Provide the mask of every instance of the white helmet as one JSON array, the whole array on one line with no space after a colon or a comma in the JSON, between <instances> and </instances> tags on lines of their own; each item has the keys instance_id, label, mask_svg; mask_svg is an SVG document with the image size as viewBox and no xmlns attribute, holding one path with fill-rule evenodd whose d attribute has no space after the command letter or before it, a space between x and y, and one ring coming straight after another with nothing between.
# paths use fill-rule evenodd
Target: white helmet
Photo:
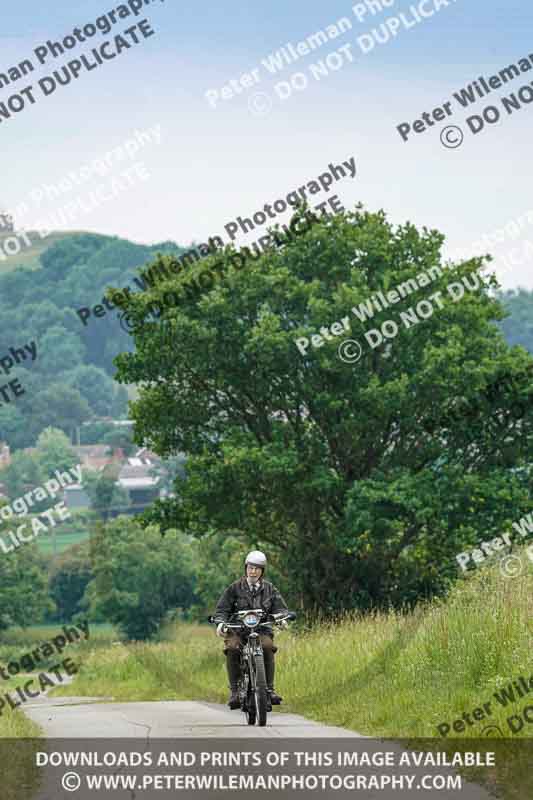
<instances>
[{"instance_id":1,"label":"white helmet","mask_svg":"<svg viewBox=\"0 0 533 800\"><path fill-rule=\"evenodd\" d=\"M245 561L245 565L252 564L260 567L265 571L267 563L267 559L264 553L260 551L251 551L247 556Z\"/></svg>"}]
</instances>

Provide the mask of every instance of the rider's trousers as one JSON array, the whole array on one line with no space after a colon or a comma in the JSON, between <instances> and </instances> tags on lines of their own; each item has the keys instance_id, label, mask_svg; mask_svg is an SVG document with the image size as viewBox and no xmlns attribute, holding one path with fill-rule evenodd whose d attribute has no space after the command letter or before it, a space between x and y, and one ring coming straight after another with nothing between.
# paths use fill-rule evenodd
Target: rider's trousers
<instances>
[{"instance_id":1,"label":"rider's trousers","mask_svg":"<svg viewBox=\"0 0 533 800\"><path fill-rule=\"evenodd\" d=\"M273 691L274 687L275 659L273 649L263 648L265 668L267 688Z\"/></svg>"},{"instance_id":2,"label":"rider's trousers","mask_svg":"<svg viewBox=\"0 0 533 800\"><path fill-rule=\"evenodd\" d=\"M241 644L238 636L233 634L225 638L224 649L230 689L236 689L240 676L240 648ZM275 660L274 654L277 649L270 636L261 635L261 641L263 649L267 687L272 690L274 688Z\"/></svg>"},{"instance_id":3,"label":"rider's trousers","mask_svg":"<svg viewBox=\"0 0 533 800\"><path fill-rule=\"evenodd\" d=\"M237 691L238 683L240 676L240 654L239 650L226 650L226 663L228 675L229 686L232 691Z\"/></svg>"}]
</instances>

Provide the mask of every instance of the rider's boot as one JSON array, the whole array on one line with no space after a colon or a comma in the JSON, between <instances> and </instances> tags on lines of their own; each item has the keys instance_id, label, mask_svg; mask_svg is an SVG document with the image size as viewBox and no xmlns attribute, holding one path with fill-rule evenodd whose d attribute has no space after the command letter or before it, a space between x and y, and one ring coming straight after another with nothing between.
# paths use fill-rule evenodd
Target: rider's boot
<instances>
[{"instance_id":1,"label":"rider's boot","mask_svg":"<svg viewBox=\"0 0 533 800\"><path fill-rule=\"evenodd\" d=\"M271 705L279 705L282 701L282 697L277 694L274 689L274 680L275 668L274 653L266 648L264 650L265 674L266 672L267 689L269 694Z\"/></svg>"},{"instance_id":2,"label":"rider's boot","mask_svg":"<svg viewBox=\"0 0 533 800\"><path fill-rule=\"evenodd\" d=\"M229 685L231 692L228 702L229 708L233 710L240 708L240 700L238 690L238 683L240 676L240 651L237 649L228 649L226 653L226 661L229 683Z\"/></svg>"}]
</instances>

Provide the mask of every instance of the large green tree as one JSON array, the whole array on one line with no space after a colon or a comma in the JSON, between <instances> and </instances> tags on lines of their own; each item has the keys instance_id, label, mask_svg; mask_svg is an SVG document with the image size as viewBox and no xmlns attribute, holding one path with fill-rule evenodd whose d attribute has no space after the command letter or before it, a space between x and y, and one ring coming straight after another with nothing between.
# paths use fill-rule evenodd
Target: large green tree
<instances>
[{"instance_id":1,"label":"large green tree","mask_svg":"<svg viewBox=\"0 0 533 800\"><path fill-rule=\"evenodd\" d=\"M30 543L0 554L0 633L5 629L14 626L28 627L40 623L47 613L51 612L54 606L48 594L47 577L44 560L35 543ZM4 542L7 550L14 546L7 532L17 529L8 522L0 522L0 536Z\"/></svg>"},{"instance_id":2,"label":"large green tree","mask_svg":"<svg viewBox=\"0 0 533 800\"><path fill-rule=\"evenodd\" d=\"M190 547L185 536L174 530L161 537L158 526L150 526L144 531L135 520L123 516L99 529L91 541L91 558L94 577L87 589L87 597L91 602L92 609L120 628L131 639L147 639L155 633L168 611L178 608L188 608L194 601L194 579Z\"/></svg>"},{"instance_id":3,"label":"large green tree","mask_svg":"<svg viewBox=\"0 0 533 800\"><path fill-rule=\"evenodd\" d=\"M182 291L186 277L165 257L170 276L146 293L123 303L134 321L146 323L134 334L136 350L117 357L119 381L140 383L139 399L131 405L138 438L164 457L180 451L188 455L187 477L174 501L156 505L153 517L167 527L185 526L199 536L212 531L271 547L299 602L307 608L337 609L402 603L443 589L457 571L456 552L497 534L532 504L515 468L525 465L532 443L531 359L523 347L508 348L495 322L505 316L483 258L443 267L440 252L444 237L436 230L418 230L410 223L393 228L383 212L369 213L358 207L354 211L322 219L305 232L268 251L256 261L237 259L228 250L188 269L206 288L198 293ZM378 292L386 293L412 279L416 289L362 323L352 311ZM352 329L345 335L360 342L363 354L357 363L345 363L338 355L339 338L328 327L346 316ZM391 319L398 323L397 335L373 349L363 335ZM449 282L474 281L472 271L483 269L485 278L459 301L447 289ZM401 323L399 315L432 295L433 314L428 316ZM328 334L320 346L299 353L294 339L316 335L324 325ZM155 301L166 307L160 320L149 320L149 308ZM526 414L519 420L511 409L518 396L526 403ZM170 308L163 295L173 288L182 298ZM438 265L443 268L425 283L414 279ZM506 377L505 391L486 391Z\"/></svg>"}]
</instances>

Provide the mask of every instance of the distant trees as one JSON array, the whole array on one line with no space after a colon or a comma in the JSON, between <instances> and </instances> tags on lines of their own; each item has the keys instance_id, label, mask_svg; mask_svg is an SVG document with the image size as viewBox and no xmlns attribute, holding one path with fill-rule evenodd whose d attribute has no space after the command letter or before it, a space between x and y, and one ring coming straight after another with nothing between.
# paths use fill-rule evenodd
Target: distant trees
<instances>
[{"instance_id":1,"label":"distant trees","mask_svg":"<svg viewBox=\"0 0 533 800\"><path fill-rule=\"evenodd\" d=\"M77 458L68 438L61 430L50 427L42 432L37 440L35 453L15 452L12 457L11 464L1 472L2 480L5 484L10 498L14 499L22 495L30 488L40 487L48 478L52 477L55 470L65 470L78 464ZM41 501L46 505L47 501ZM36 508L42 508L38 504Z\"/></svg>"},{"instance_id":2,"label":"distant trees","mask_svg":"<svg viewBox=\"0 0 533 800\"><path fill-rule=\"evenodd\" d=\"M52 427L48 427L39 435L36 445L36 458L41 468L45 475L52 475L55 470L63 470L68 469L74 466L78 463L77 457L71 444L69 439L62 431Z\"/></svg>"},{"instance_id":3,"label":"distant trees","mask_svg":"<svg viewBox=\"0 0 533 800\"><path fill-rule=\"evenodd\" d=\"M45 332L38 344L38 357L35 363L39 372L47 374L59 374L70 371L83 361L85 348L77 335L58 325L54 325Z\"/></svg>"},{"instance_id":4,"label":"distant trees","mask_svg":"<svg viewBox=\"0 0 533 800\"><path fill-rule=\"evenodd\" d=\"M0 407L0 440L8 442L12 450L27 447L28 439L28 434L27 425L25 421L24 415L20 409L13 405L4 405Z\"/></svg>"},{"instance_id":5,"label":"distant trees","mask_svg":"<svg viewBox=\"0 0 533 800\"><path fill-rule=\"evenodd\" d=\"M28 359L13 369L9 378L19 378L26 392L14 404L0 406L0 438L8 442L12 449L31 446L43 428L52 425L61 428L68 436L82 422L98 416L125 416L127 409L127 390L113 383L113 360L117 353L131 348L131 338L119 325L115 312L109 311L106 317L92 320L88 327L84 327L76 313L76 308L98 304L109 284L130 285L141 267L155 255L159 248L138 245L121 239L93 234L73 234L56 241L41 254L42 269L38 272L24 267L0 275L0 340L4 347L21 347L25 342L36 341L38 357L32 363ZM16 266L16 257L12 257L10 265ZM181 250L173 245L175 253Z\"/></svg>"},{"instance_id":6,"label":"distant trees","mask_svg":"<svg viewBox=\"0 0 533 800\"><path fill-rule=\"evenodd\" d=\"M24 494L30 488L41 486L46 478L42 467L37 458L33 455L20 451L13 453L10 465L3 470L1 474L3 483L5 484L9 498L12 500Z\"/></svg>"},{"instance_id":7,"label":"distant trees","mask_svg":"<svg viewBox=\"0 0 533 800\"><path fill-rule=\"evenodd\" d=\"M92 320L84 327L76 313L76 308L98 304L109 285L135 287L133 280L141 267L151 261L157 252L178 254L184 250L169 242L147 247L113 237L90 234L72 234L64 237L47 248L41 256L42 269L37 272L24 266L0 275L0 340L7 348L36 340L38 356L34 363L27 360L11 371L10 378L19 378L26 391L14 404L0 406L0 438L7 441L12 449L31 446L43 428L52 425L59 427L68 435L82 422L98 416L124 417L127 410L127 390L113 382L115 371L113 360L119 352L132 350L132 339L118 324L115 311L109 310L104 317ZM533 292L522 291L502 293L502 302L511 312L511 317L500 323L510 344L520 343L533 353ZM16 257L12 257L9 265L16 265Z\"/></svg>"},{"instance_id":8,"label":"distant trees","mask_svg":"<svg viewBox=\"0 0 533 800\"><path fill-rule=\"evenodd\" d=\"M88 541L70 548L61 555L54 564L49 583L50 594L56 606L55 619L61 622L71 621L73 616L82 610L81 602L88 584L92 577L92 573Z\"/></svg>"},{"instance_id":9,"label":"distant trees","mask_svg":"<svg viewBox=\"0 0 533 800\"><path fill-rule=\"evenodd\" d=\"M113 451L118 448L122 449L125 455L126 456L130 456L137 448L133 441L132 431L130 427L115 426L114 429L105 434L102 439L103 443L109 445L110 450Z\"/></svg>"},{"instance_id":10,"label":"distant trees","mask_svg":"<svg viewBox=\"0 0 533 800\"><path fill-rule=\"evenodd\" d=\"M110 470L100 473L94 473L86 471L83 477L83 486L89 496L91 502L91 506L100 516L105 518L111 510L125 510L130 504L129 496L127 492L116 483L116 476Z\"/></svg>"},{"instance_id":11,"label":"distant trees","mask_svg":"<svg viewBox=\"0 0 533 800\"><path fill-rule=\"evenodd\" d=\"M512 345L520 344L524 347L531 353L533 353L533 290L518 289L505 292L500 295L503 304L510 315L499 324L508 343Z\"/></svg>"},{"instance_id":12,"label":"distant trees","mask_svg":"<svg viewBox=\"0 0 533 800\"><path fill-rule=\"evenodd\" d=\"M108 238L94 234L78 234L58 241L43 253L40 258L41 263L48 282L57 281L68 277L73 265L86 260L105 247Z\"/></svg>"},{"instance_id":13,"label":"distant trees","mask_svg":"<svg viewBox=\"0 0 533 800\"><path fill-rule=\"evenodd\" d=\"M159 477L159 487L167 493L171 493L179 489L179 482L186 479L186 457L182 454L178 455L172 456L162 460L160 465L154 466L151 473L155 477Z\"/></svg>"},{"instance_id":14,"label":"distant trees","mask_svg":"<svg viewBox=\"0 0 533 800\"><path fill-rule=\"evenodd\" d=\"M191 552L187 537L175 530L168 531L163 539L157 526L150 526L143 530L136 521L126 517L121 517L101 527L91 541L91 559L94 578L87 587L87 597L91 603L91 609L119 627L131 639L146 639L154 634L167 613L172 609L189 607L195 600L194 589L195 583Z\"/></svg>"},{"instance_id":15,"label":"distant trees","mask_svg":"<svg viewBox=\"0 0 533 800\"><path fill-rule=\"evenodd\" d=\"M128 415L128 403L129 399L128 392L126 388L115 383L113 386L114 390L114 397L110 414L116 419L125 419Z\"/></svg>"},{"instance_id":16,"label":"distant trees","mask_svg":"<svg viewBox=\"0 0 533 800\"><path fill-rule=\"evenodd\" d=\"M104 436L115 428L112 422L98 421L93 421L81 426L80 431L80 441L81 445L97 444L102 442Z\"/></svg>"},{"instance_id":17,"label":"distant trees","mask_svg":"<svg viewBox=\"0 0 533 800\"><path fill-rule=\"evenodd\" d=\"M33 421L37 423L37 428L41 430L46 426L55 425L72 437L76 427L91 417L91 411L87 402L77 389L72 388L65 384L55 383L35 395L33 405Z\"/></svg>"},{"instance_id":18,"label":"distant trees","mask_svg":"<svg viewBox=\"0 0 533 800\"><path fill-rule=\"evenodd\" d=\"M103 370L93 365L80 365L70 372L67 379L70 386L80 392L86 399L93 415L104 416L109 415L111 409L113 405L115 392L113 381Z\"/></svg>"},{"instance_id":19,"label":"distant trees","mask_svg":"<svg viewBox=\"0 0 533 800\"><path fill-rule=\"evenodd\" d=\"M1 553L0 558L0 632L12 626L18 626L26 627L37 624L48 614L53 610L53 603L48 593L48 583L44 560L40 554L36 544L30 543L7 554ZM0 522L0 535L4 538L9 527L8 523Z\"/></svg>"}]
</instances>

